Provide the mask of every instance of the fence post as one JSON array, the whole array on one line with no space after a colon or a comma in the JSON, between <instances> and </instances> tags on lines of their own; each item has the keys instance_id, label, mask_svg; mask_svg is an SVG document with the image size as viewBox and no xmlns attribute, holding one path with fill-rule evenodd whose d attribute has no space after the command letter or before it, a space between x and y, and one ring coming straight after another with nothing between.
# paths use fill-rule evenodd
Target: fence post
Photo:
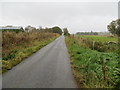
<instances>
[{"instance_id":1,"label":"fence post","mask_svg":"<svg viewBox=\"0 0 120 90\"><path fill-rule=\"evenodd\" d=\"M95 42L94 40L93 43L93 49L94 51Z\"/></svg>"},{"instance_id":2,"label":"fence post","mask_svg":"<svg viewBox=\"0 0 120 90\"><path fill-rule=\"evenodd\" d=\"M103 77L106 82L107 78L106 67L104 59L101 57L100 58L102 66Z\"/></svg>"}]
</instances>

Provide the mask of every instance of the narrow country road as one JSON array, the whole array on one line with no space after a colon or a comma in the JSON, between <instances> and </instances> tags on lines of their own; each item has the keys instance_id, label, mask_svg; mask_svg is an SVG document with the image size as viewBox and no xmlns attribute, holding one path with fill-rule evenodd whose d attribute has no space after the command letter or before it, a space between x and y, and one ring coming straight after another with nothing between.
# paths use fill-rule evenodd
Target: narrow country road
<instances>
[{"instance_id":1,"label":"narrow country road","mask_svg":"<svg viewBox=\"0 0 120 90\"><path fill-rule=\"evenodd\" d=\"M28 58L15 67L14 68L3 75L3 84L2 82L3 88L76 88L77 86L75 82L71 71L69 57L65 42L64 37L65 36L61 36L54 41L40 50L39 51Z\"/></svg>"}]
</instances>

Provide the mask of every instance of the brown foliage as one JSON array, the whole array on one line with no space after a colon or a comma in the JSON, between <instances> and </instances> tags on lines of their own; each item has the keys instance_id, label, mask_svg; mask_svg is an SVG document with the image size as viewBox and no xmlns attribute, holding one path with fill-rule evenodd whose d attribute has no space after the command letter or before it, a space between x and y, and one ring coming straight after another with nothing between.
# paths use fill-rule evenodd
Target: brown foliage
<instances>
[{"instance_id":1,"label":"brown foliage","mask_svg":"<svg viewBox=\"0 0 120 90\"><path fill-rule=\"evenodd\" d=\"M14 33L16 32L3 32L2 35L2 40L3 38L2 43L2 55L3 57L8 55L11 51L12 49L13 51L13 48L21 46L26 47L30 46L30 45L36 41L41 41L49 39L49 38L57 36L57 34L51 33L45 33L31 32L28 33L26 32Z\"/></svg>"}]
</instances>

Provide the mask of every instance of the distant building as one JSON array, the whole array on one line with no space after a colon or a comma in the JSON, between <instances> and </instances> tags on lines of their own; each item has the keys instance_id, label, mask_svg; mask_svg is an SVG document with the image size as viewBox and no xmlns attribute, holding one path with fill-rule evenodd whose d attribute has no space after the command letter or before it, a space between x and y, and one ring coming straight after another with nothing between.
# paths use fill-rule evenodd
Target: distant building
<instances>
[{"instance_id":1,"label":"distant building","mask_svg":"<svg viewBox=\"0 0 120 90\"><path fill-rule=\"evenodd\" d=\"M27 26L26 28L25 26L25 32L29 32L36 31L36 28L31 26Z\"/></svg>"},{"instance_id":2,"label":"distant building","mask_svg":"<svg viewBox=\"0 0 120 90\"><path fill-rule=\"evenodd\" d=\"M0 30L5 31L23 31L23 27L19 26L0 26Z\"/></svg>"}]
</instances>

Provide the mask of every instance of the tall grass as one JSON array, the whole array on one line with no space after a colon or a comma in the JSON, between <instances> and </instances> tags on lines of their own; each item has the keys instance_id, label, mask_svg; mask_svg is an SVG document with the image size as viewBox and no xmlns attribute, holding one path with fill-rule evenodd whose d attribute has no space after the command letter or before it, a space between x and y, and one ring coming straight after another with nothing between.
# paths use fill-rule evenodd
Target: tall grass
<instances>
[{"instance_id":1,"label":"tall grass","mask_svg":"<svg viewBox=\"0 0 120 90\"><path fill-rule=\"evenodd\" d=\"M3 32L2 37L3 35L2 46L2 63L3 63L2 67L2 71L5 72L13 67L29 56L33 53L35 52L44 46L51 42L60 35L53 33L46 33L32 32L26 33L28 32L21 32L17 33L13 32Z\"/></svg>"}]
</instances>

